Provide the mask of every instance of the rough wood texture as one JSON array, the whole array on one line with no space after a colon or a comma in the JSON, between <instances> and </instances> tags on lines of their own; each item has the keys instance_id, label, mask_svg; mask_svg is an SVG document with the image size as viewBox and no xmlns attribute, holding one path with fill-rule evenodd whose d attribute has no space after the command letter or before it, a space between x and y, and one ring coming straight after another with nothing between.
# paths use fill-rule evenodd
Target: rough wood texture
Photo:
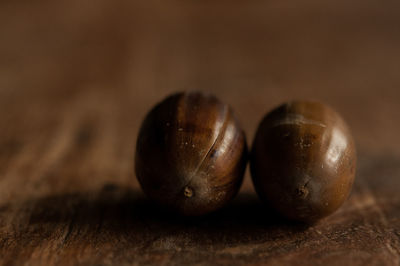
<instances>
[{"instance_id":1,"label":"rough wood texture","mask_svg":"<svg viewBox=\"0 0 400 266\"><path fill-rule=\"evenodd\" d=\"M93 265L162 264L291 265L398 265L400 261L400 149L398 120L400 116L400 21L398 1L254 1L77 1L4 1L0 5L0 265ZM286 100L296 98L312 98L327 102L343 115L352 129L359 151L358 171L352 194L339 211L317 224L307 228L281 220L266 210L255 195L247 172L240 194L229 206L220 212L195 220L170 216L147 201L139 188L133 172L133 157L138 127L149 108L170 93L185 88L209 90L234 107L250 141L260 120L267 110Z\"/></svg>"}]
</instances>

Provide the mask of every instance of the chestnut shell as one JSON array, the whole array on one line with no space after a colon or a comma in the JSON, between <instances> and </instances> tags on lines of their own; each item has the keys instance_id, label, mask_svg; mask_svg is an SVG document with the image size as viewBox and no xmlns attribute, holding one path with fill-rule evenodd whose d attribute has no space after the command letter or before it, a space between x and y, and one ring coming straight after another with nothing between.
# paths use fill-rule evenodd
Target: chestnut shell
<instances>
[{"instance_id":1,"label":"chestnut shell","mask_svg":"<svg viewBox=\"0 0 400 266\"><path fill-rule=\"evenodd\" d=\"M137 140L135 162L136 175L141 186L147 196L159 204L185 215L202 215L217 210L223 206L236 195L242 182L247 160L247 147L244 133L229 106L219 101L215 96L197 92L187 92L174 94L155 106L147 115L141 127Z\"/></svg>"},{"instance_id":2,"label":"chestnut shell","mask_svg":"<svg viewBox=\"0 0 400 266\"><path fill-rule=\"evenodd\" d=\"M295 101L281 105L266 115L259 126L252 147L250 164L252 179L256 190L260 197L266 201L269 205L281 214L291 219L306 222L314 222L336 211L342 204L349 194L354 180L356 165L356 154L355 145L348 127L342 118L331 108L321 103L306 101Z\"/></svg>"}]
</instances>

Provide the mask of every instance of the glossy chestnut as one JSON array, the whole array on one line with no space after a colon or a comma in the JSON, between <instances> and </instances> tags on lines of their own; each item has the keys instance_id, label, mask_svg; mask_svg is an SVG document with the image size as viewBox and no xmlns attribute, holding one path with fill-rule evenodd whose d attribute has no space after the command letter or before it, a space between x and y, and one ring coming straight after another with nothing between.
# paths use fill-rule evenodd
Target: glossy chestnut
<instances>
[{"instance_id":1,"label":"glossy chestnut","mask_svg":"<svg viewBox=\"0 0 400 266\"><path fill-rule=\"evenodd\" d=\"M322 103L305 101L294 101L280 106L267 114L259 126L252 146L250 167L253 181L256 190L260 197L281 214L291 219L306 222L313 222L334 212L341 206L349 194L354 180L356 165L356 152L354 142L348 127L338 113Z\"/></svg>"},{"instance_id":2,"label":"glossy chestnut","mask_svg":"<svg viewBox=\"0 0 400 266\"><path fill-rule=\"evenodd\" d=\"M146 195L159 204L185 215L202 215L219 209L235 196L241 185L247 161L247 147L244 133L229 106L218 100L215 96L197 92L186 92L172 95L155 106L147 115L142 124L137 141L135 161L135 169L138 180Z\"/></svg>"}]
</instances>

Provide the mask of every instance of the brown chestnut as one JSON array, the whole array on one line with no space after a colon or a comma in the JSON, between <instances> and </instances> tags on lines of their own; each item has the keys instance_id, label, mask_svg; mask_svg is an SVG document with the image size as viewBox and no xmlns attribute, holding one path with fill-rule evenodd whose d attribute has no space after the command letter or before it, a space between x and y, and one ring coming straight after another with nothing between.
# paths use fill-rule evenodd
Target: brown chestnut
<instances>
[{"instance_id":1,"label":"brown chestnut","mask_svg":"<svg viewBox=\"0 0 400 266\"><path fill-rule=\"evenodd\" d=\"M332 213L340 207L347 197L350 191L354 180L356 164L356 156L355 145L348 127L338 113L322 103L306 101L295 101L281 105L266 115L259 126L252 147L250 164L253 183L258 194L269 205L281 214L291 219L306 222L313 222Z\"/></svg>"},{"instance_id":2,"label":"brown chestnut","mask_svg":"<svg viewBox=\"0 0 400 266\"><path fill-rule=\"evenodd\" d=\"M215 96L197 92L186 92L172 95L155 106L147 115L142 124L137 141L135 161L135 169L138 180L145 193L154 201L168 208L185 215L201 215L211 212L220 208L236 195L242 182L247 160L247 147L244 133L229 106L218 100Z\"/></svg>"}]
</instances>

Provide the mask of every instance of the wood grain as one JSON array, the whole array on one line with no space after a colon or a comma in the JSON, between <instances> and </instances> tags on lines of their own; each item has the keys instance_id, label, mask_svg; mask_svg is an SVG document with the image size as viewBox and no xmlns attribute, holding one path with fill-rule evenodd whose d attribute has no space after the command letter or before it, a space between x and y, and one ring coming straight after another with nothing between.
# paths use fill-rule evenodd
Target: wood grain
<instances>
[{"instance_id":1,"label":"wood grain","mask_svg":"<svg viewBox=\"0 0 400 266\"><path fill-rule=\"evenodd\" d=\"M7 265L211 265L400 265L400 164L399 119L400 19L397 1L268 1L104 1L5 1L0 2L0 264ZM358 170L352 194L339 211L315 225L307 227L285 221L266 209L255 195L248 172L238 196L223 211L198 219L187 219L171 215L151 204L141 192L133 172L135 143L140 123L149 109L168 94L182 89L199 89L214 93L233 107L246 132L250 144L260 120L267 111L284 101L295 98L324 100L344 116L351 128L358 147Z\"/></svg>"}]
</instances>

